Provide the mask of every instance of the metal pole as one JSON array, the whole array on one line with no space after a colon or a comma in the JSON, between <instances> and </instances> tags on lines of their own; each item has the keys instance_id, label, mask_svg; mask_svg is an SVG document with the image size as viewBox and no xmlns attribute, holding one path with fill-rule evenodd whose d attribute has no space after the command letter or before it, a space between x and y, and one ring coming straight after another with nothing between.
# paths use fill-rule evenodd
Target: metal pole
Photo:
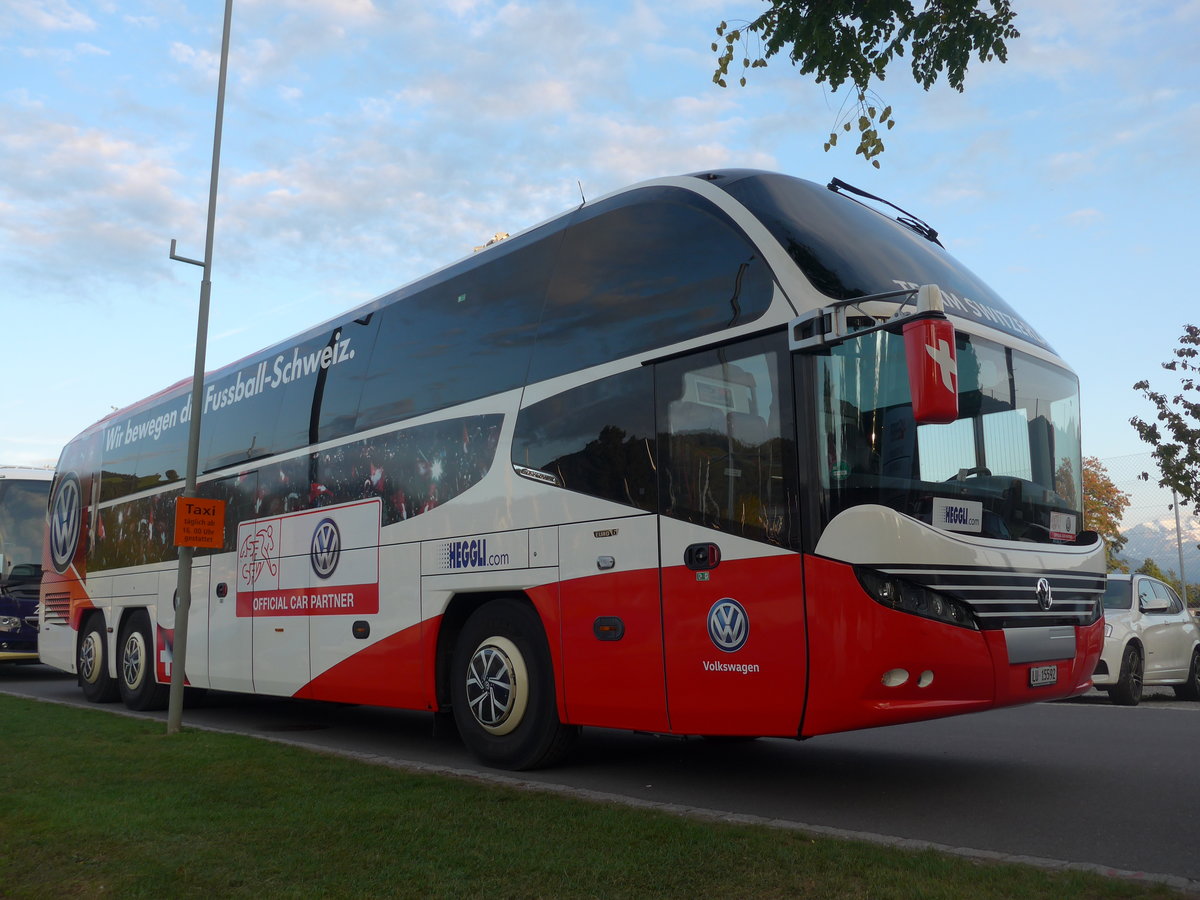
<instances>
[{"instance_id":1,"label":"metal pole","mask_svg":"<svg viewBox=\"0 0 1200 900\"><path fill-rule=\"evenodd\" d=\"M207 341L214 231L224 103L233 0L226 0L224 19L215 120L203 272L200 293L194 369L190 403L191 408L184 496L195 496L197 477L200 428L203 406L203 386ZM166 734L177 734L180 729L183 702L188 626L191 600L191 576L194 551L192 547L179 547L176 620ZM194 261L175 256L173 240L170 257L195 264Z\"/></svg>"},{"instance_id":2,"label":"metal pole","mask_svg":"<svg viewBox=\"0 0 1200 900\"><path fill-rule=\"evenodd\" d=\"M1182 537L1180 521L1179 503L1176 491L1172 487L1173 508L1174 506L1176 536L1182 599L1186 610L1188 605L1187 580L1184 565L1184 557L1182 549Z\"/></svg>"}]
</instances>

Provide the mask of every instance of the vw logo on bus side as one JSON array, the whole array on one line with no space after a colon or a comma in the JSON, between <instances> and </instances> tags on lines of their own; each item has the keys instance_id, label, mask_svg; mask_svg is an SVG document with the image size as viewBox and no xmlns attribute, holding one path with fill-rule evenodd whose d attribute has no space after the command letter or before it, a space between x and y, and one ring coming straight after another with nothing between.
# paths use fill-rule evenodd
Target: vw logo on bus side
<instances>
[{"instance_id":1,"label":"vw logo on bus side","mask_svg":"<svg viewBox=\"0 0 1200 900\"><path fill-rule=\"evenodd\" d=\"M49 518L49 538L52 563L56 572L63 575L71 565L80 537L82 514L82 504L81 489L77 476L73 473L68 473L60 482L50 507Z\"/></svg>"},{"instance_id":2,"label":"vw logo on bus side","mask_svg":"<svg viewBox=\"0 0 1200 900\"><path fill-rule=\"evenodd\" d=\"M340 556L340 531L332 518L324 518L318 524L312 536L310 547L310 560L313 570L318 577L324 579L329 578L336 569Z\"/></svg>"},{"instance_id":3,"label":"vw logo on bus side","mask_svg":"<svg viewBox=\"0 0 1200 900\"><path fill-rule=\"evenodd\" d=\"M725 652L735 652L743 646L748 638L749 626L748 616L743 606L737 601L731 598L723 598L715 603L711 608L708 615L708 630L710 638L716 647Z\"/></svg>"}]
</instances>

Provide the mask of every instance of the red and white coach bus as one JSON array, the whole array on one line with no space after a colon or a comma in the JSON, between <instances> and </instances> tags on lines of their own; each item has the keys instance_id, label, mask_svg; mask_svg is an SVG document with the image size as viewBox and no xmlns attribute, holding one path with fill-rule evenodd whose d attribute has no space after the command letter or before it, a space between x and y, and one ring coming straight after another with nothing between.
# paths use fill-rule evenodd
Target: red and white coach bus
<instances>
[{"instance_id":1,"label":"red and white coach bus","mask_svg":"<svg viewBox=\"0 0 1200 900\"><path fill-rule=\"evenodd\" d=\"M451 713L465 744L488 765L520 769L554 762L584 725L674 734L805 737L1071 696L1086 690L1102 646L1103 544L1083 528L1078 380L1023 317L944 251L931 228L905 214L898 221L846 194L852 189L757 171L727 170L650 181L597 199L205 378L199 494L227 501L224 547L196 555L185 679L195 687ZM49 510L42 596L41 659L78 676L88 699L160 707L171 675L177 569L172 516L185 464L190 384L187 380L91 426L62 451Z\"/></svg>"}]
</instances>

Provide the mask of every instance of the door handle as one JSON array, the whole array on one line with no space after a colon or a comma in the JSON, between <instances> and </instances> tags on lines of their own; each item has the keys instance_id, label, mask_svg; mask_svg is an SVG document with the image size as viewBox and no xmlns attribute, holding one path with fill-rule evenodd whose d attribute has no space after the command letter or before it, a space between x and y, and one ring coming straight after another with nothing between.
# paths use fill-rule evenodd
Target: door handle
<instances>
[{"instance_id":1,"label":"door handle","mask_svg":"<svg viewBox=\"0 0 1200 900\"><path fill-rule=\"evenodd\" d=\"M714 569L720 564L721 556L719 546L714 543L701 543L688 546L684 553L684 563L690 570L701 571Z\"/></svg>"}]
</instances>

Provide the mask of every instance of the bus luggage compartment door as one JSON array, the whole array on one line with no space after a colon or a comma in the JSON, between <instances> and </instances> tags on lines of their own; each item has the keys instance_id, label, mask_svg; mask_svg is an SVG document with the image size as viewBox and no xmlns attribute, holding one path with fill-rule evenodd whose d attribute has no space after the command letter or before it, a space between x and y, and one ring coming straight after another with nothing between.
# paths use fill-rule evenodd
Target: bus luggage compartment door
<instances>
[{"instance_id":1,"label":"bus luggage compartment door","mask_svg":"<svg viewBox=\"0 0 1200 900\"><path fill-rule=\"evenodd\" d=\"M571 723L667 732L656 525L653 514L561 526L560 531L560 598L564 696L568 718Z\"/></svg>"}]
</instances>

